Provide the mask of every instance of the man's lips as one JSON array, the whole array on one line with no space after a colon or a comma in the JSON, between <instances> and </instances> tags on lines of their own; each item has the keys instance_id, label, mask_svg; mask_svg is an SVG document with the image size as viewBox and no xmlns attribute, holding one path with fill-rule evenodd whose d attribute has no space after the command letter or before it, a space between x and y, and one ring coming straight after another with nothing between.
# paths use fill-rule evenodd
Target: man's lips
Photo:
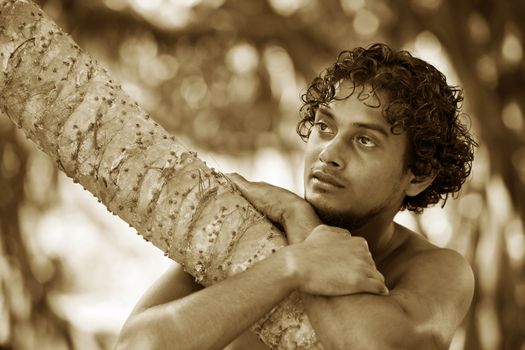
<instances>
[{"instance_id":1,"label":"man's lips","mask_svg":"<svg viewBox=\"0 0 525 350\"><path fill-rule=\"evenodd\" d=\"M312 177L322 182L341 188L345 187L342 181L340 180L336 177L332 175L321 170L315 169L312 173Z\"/></svg>"}]
</instances>

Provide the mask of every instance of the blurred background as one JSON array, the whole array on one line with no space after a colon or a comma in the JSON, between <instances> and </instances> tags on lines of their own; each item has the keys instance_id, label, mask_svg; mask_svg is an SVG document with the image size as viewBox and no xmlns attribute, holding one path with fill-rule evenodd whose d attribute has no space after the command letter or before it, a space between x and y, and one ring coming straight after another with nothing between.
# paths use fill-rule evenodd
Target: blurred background
<instances>
[{"instance_id":1,"label":"blurred background","mask_svg":"<svg viewBox=\"0 0 525 350\"><path fill-rule=\"evenodd\" d=\"M451 345L451 350L525 349L525 283L524 274L525 240L525 141L524 132L525 78L523 53L525 5L524 1L368 0L42 0L38 2L53 19L121 82L124 90L165 127L211 166L225 172L236 171L253 180L263 180L302 194L302 143L295 133L301 92L317 72L333 61L340 50L379 41L407 50L430 62L447 75L449 83L465 87L464 111L481 148L477 150L473 173L457 200L448 200L446 208L435 207L418 216L402 212L396 220L426 235L435 244L460 251L470 262L478 279L472 307ZM48 158L31 144L2 116L0 120L0 349L111 349L122 324L142 293L171 263L160 251L144 241L122 221L108 213L90 194L58 172Z\"/></svg>"}]
</instances>

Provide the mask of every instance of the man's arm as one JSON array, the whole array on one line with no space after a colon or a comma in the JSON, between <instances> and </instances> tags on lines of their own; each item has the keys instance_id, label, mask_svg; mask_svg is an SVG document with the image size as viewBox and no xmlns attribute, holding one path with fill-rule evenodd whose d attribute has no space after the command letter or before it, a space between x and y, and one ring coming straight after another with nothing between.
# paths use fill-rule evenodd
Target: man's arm
<instances>
[{"instance_id":1,"label":"man's arm","mask_svg":"<svg viewBox=\"0 0 525 350\"><path fill-rule=\"evenodd\" d=\"M341 295L364 292L373 293L385 293L384 279L374 266L363 239L349 236L342 230L326 234L322 232L324 225L313 230L308 240L281 249L266 259L255 264L249 269L216 284L176 300L172 290L176 288L176 278L168 273L146 296L127 321L120 336L117 349L167 349L175 346L179 349L221 349L253 324L295 289L318 295ZM145 309L143 305L155 305Z\"/></svg>"},{"instance_id":2,"label":"man's arm","mask_svg":"<svg viewBox=\"0 0 525 350\"><path fill-rule=\"evenodd\" d=\"M473 292L473 275L469 265L459 254L451 250L437 249L421 253L408 262L411 266L406 274L387 296L379 296L367 294L358 294L334 297L328 297L305 295L306 311L317 334L325 349L411 349L447 349L454 332L466 313L470 304Z\"/></svg>"},{"instance_id":3,"label":"man's arm","mask_svg":"<svg viewBox=\"0 0 525 350\"><path fill-rule=\"evenodd\" d=\"M286 256L285 252L278 251L269 258L254 265L248 270L205 289L200 289L191 281L191 277L178 268L172 268L159 279L143 297L126 322L119 337L116 349L222 349L294 290L295 284L293 273L285 262Z\"/></svg>"},{"instance_id":4,"label":"man's arm","mask_svg":"<svg viewBox=\"0 0 525 350\"><path fill-rule=\"evenodd\" d=\"M466 313L472 299L474 284L473 276L470 266L460 254L451 250L443 249L435 249L422 252L405 262L409 266L404 275L387 296L359 293L337 297L317 296L313 293L305 293L304 297L306 312L317 335L325 349L379 350L398 349L446 349L455 330ZM229 175L246 198L270 219L284 227L290 242L300 242L313 233L312 229L321 222L316 214L306 201L293 193L265 183L252 183L237 175ZM322 229L326 235L336 232L337 228L325 226Z\"/></svg>"}]
</instances>

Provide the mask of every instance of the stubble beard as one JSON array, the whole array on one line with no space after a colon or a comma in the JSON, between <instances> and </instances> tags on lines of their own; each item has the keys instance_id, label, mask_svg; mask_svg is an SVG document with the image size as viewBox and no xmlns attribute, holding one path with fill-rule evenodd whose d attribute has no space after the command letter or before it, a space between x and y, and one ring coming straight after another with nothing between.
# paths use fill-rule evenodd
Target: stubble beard
<instances>
[{"instance_id":1,"label":"stubble beard","mask_svg":"<svg viewBox=\"0 0 525 350\"><path fill-rule=\"evenodd\" d=\"M343 212L339 212L332 208L320 208L314 206L315 211L323 223L327 225L343 228L349 230L350 232L358 230L364 226L368 223L379 214L383 211L383 207L381 206L370 210L365 213L358 214L351 211Z\"/></svg>"},{"instance_id":2,"label":"stubble beard","mask_svg":"<svg viewBox=\"0 0 525 350\"><path fill-rule=\"evenodd\" d=\"M397 202L400 192L400 187L396 184L390 196L382 202L364 212L359 213L351 209L344 211L342 211L335 207L326 204L320 203L316 206L315 203L310 203L323 223L327 225L334 226L346 229L352 232L360 229L379 215L391 210L389 207L393 202ZM309 202L307 197L304 198Z\"/></svg>"}]
</instances>

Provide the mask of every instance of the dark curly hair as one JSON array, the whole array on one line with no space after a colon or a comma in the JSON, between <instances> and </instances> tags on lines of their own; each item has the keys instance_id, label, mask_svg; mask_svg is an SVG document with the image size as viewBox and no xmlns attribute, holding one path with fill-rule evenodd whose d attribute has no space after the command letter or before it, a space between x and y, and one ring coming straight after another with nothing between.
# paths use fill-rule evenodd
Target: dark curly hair
<instances>
[{"instance_id":1,"label":"dark curly hair","mask_svg":"<svg viewBox=\"0 0 525 350\"><path fill-rule=\"evenodd\" d=\"M397 134L407 132L409 144L405 165L410 168L415 176L421 178L436 176L431 185L418 195L413 197L405 196L400 210L406 209L419 213L425 208L443 199L445 204L449 194L455 195L460 189L471 171L474 149L477 145L466 126L460 122L460 113L463 97L461 89L447 84L445 76L429 63L414 57L408 51L396 51L384 44L374 44L366 48L360 47L340 53L335 63L326 69L312 81L307 90L301 97L303 104L300 110L301 118L297 126L297 132L304 141L308 140L314 121L316 112L320 105L326 105L336 98L337 85L343 80L350 80L353 84L352 94L358 92L358 98L366 99L364 89L365 85L370 85L373 91L386 92L387 100L381 107L383 115L392 126L390 131Z\"/></svg>"}]
</instances>

